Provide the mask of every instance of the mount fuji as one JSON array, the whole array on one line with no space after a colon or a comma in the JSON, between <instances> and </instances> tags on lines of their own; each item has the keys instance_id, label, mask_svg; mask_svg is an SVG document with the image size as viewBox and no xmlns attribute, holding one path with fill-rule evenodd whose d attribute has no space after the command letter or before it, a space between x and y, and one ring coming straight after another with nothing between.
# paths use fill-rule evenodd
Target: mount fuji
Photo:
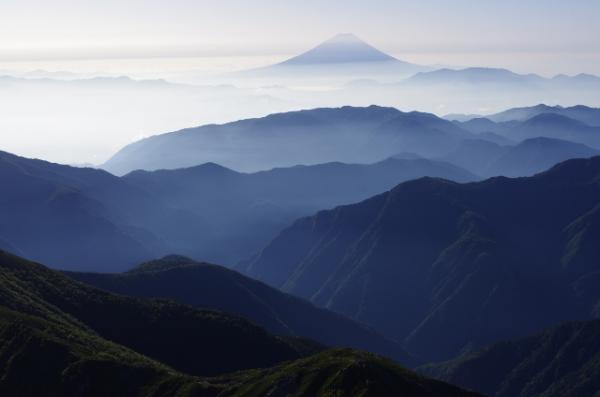
<instances>
[{"instance_id":1,"label":"mount fuji","mask_svg":"<svg viewBox=\"0 0 600 397\"><path fill-rule=\"evenodd\" d=\"M313 48L297 56L291 58L279 64L284 66L303 65L338 64L364 62L403 62L383 52L363 41L353 34L349 33L344 33L335 36Z\"/></svg>"},{"instance_id":2,"label":"mount fuji","mask_svg":"<svg viewBox=\"0 0 600 397\"><path fill-rule=\"evenodd\" d=\"M411 76L419 72L429 71L433 68L414 64L400 60L374 47L351 33L341 33L327 40L307 51L277 64L241 72L245 77L277 77L311 79L322 77L332 80L377 79L394 80Z\"/></svg>"}]
</instances>

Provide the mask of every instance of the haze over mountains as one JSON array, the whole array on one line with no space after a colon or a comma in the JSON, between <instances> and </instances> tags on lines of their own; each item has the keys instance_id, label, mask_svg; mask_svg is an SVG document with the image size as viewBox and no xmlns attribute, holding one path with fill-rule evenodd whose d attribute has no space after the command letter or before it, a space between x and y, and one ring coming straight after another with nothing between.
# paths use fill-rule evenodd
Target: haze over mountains
<instances>
[{"instance_id":1,"label":"haze over mountains","mask_svg":"<svg viewBox=\"0 0 600 397\"><path fill-rule=\"evenodd\" d=\"M0 153L0 181L3 186L12 186L0 198L0 212L4 221L0 225L0 236L6 248L59 268L104 271L122 271L142 261L175 252L196 258L231 265L252 255L297 217L311 214L317 210L361 200L389 189L402 181L428 175L463 181L477 179L473 174L447 163L422 159L390 159L370 165L357 165L336 163L281 169L251 174L238 173L215 164L206 164L195 167L170 171L135 172L120 178L101 170L72 167Z\"/></svg>"},{"instance_id":2,"label":"haze over mountains","mask_svg":"<svg viewBox=\"0 0 600 397\"><path fill-rule=\"evenodd\" d=\"M220 77L202 87L166 81L108 77L81 79L72 74L0 78L8 98L21 91L34 95L43 105L59 91L79 101L89 95L103 112L119 106L129 120L138 107L156 129L153 117L187 126L202 124L193 120L234 121L176 130L126 144L99 169L61 165L0 152L0 184L7 187L0 198L0 249L70 271L61 274L7 253L1 252L0 335L0 392L24 391L19 381L27 370L37 378L21 395L61 395L82 387L92 396L126 390L129 395L199 395L214 396L405 394L423 396L476 394L416 375L377 355L343 348L363 349L409 366L426 363L421 372L486 394L499 396L586 395L596 392L598 368L595 332L600 300L598 256L600 189L600 109L588 106L551 106L543 103L598 105L599 78L588 75L545 77L490 68L437 69L403 62L346 33L276 65ZM18 99L10 102L5 120L30 114L29 120L44 126L44 118L22 109ZM34 358L50 363L46 370L32 364ZM233 85L219 85L219 78L232 79ZM457 113L438 118L441 111Z\"/></svg>"},{"instance_id":3,"label":"haze over mountains","mask_svg":"<svg viewBox=\"0 0 600 397\"><path fill-rule=\"evenodd\" d=\"M331 109L317 109L271 115L260 119L250 119L222 125L208 125L147 138L127 146L102 166L113 173L122 174L139 168L148 170L186 167L206 162L214 162L240 171L251 171L303 164L315 164L333 160L354 163L374 162L401 152L411 152L425 157L447 158L462 147L464 141L476 139L504 145L514 144L526 139L543 137L575 142L600 150L600 127L580 120L595 123L598 109L582 107L565 108L558 115L556 111L544 112L545 107L541 105L530 109L531 117L520 117L524 111L514 110L518 118L498 123L484 117L461 122L450 122L432 114L416 112L402 112L396 109L371 106L366 108L346 107ZM559 161L572 157L573 148L564 148L564 155L548 155L549 160L533 170L539 171ZM471 172L483 176L488 175L486 169L468 168ZM477 155L471 152L463 161ZM525 173L510 176L530 175L531 169ZM547 150L556 151L560 143Z\"/></svg>"},{"instance_id":4,"label":"haze over mountains","mask_svg":"<svg viewBox=\"0 0 600 397\"><path fill-rule=\"evenodd\" d=\"M57 1L22 0L3 7L0 28L0 397L600 397L600 41L600 2L516 1L339 2Z\"/></svg>"},{"instance_id":5,"label":"haze over mountains","mask_svg":"<svg viewBox=\"0 0 600 397\"><path fill-rule=\"evenodd\" d=\"M476 67L442 68L416 65L402 61L379 50L352 34L341 34L304 53L277 64L232 74L203 74L193 70L178 70L161 74L153 67L140 74L117 73L113 71L78 74L63 70L46 72L38 70L16 72L11 76L0 77L0 100L7 105L0 110L0 134L5 146L1 149L29 157L38 157L63 163L81 163L102 164L122 146L145 137L196 125L230 122L246 118L262 117L268 114L309 108L350 106L365 107L373 104L440 115L450 113L483 114L539 103L568 106L576 104L599 107L599 78L591 75L543 77L531 74L518 74L505 69ZM57 138L63 145L54 145Z\"/></svg>"},{"instance_id":6,"label":"haze over mountains","mask_svg":"<svg viewBox=\"0 0 600 397\"><path fill-rule=\"evenodd\" d=\"M330 38L309 50L275 65L241 72L234 75L236 77L263 79L267 81L274 81L286 85L293 85L299 82L305 82L309 84L318 84L339 85L354 79L383 79L387 81L399 80L410 76L418 72L430 70L430 67L412 64L398 59L379 50L351 33L342 33Z\"/></svg>"},{"instance_id":7,"label":"haze over mountains","mask_svg":"<svg viewBox=\"0 0 600 397\"><path fill-rule=\"evenodd\" d=\"M425 176L439 177L460 182L491 176L528 176L544 170L558 162L573 158L590 157L599 154L596 128L568 115L593 122L597 109L581 107L563 109L560 114L543 112L544 105L531 108L532 118L497 122L482 118L461 122L451 122L429 114L372 106L367 108L318 109L280 114L223 125L211 125L154 137L126 147L106 167L110 169L164 168L194 165L187 168L152 172L136 171L119 178L100 170L77 168L21 158L4 152L0 157L1 181L14 187L3 195L1 211L7 221L0 226L0 237L3 247L56 267L118 272L145 260L173 253L231 266L257 252L296 218L339 205L353 203L385 191L404 181ZM247 174L224 168L222 164L258 169L282 165L289 167ZM107 263L102 253L109 246L112 259ZM518 117L528 110L518 109L512 112ZM350 163L325 162L342 159ZM528 138L518 144L518 137ZM367 161L372 164L349 164Z\"/></svg>"},{"instance_id":8,"label":"haze over mountains","mask_svg":"<svg viewBox=\"0 0 600 397\"><path fill-rule=\"evenodd\" d=\"M339 108L324 108L269 115L264 118L243 120L222 125L208 125L151 137L125 147L102 166L115 174L123 174L136 169L152 170L186 167L206 162L213 162L241 171L253 171L304 164L313 164L334 161L366 163L377 161L401 152L413 152L425 155L442 154L446 148L471 135L453 124L430 114L415 112L402 112L397 109L371 106L366 108L345 107Z\"/></svg>"}]
</instances>

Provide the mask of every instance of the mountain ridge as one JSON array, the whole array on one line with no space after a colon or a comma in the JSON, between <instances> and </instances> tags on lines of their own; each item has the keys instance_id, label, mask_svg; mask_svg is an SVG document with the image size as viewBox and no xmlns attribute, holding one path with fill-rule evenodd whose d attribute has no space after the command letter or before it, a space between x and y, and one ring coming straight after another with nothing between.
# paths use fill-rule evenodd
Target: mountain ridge
<instances>
[{"instance_id":1,"label":"mountain ridge","mask_svg":"<svg viewBox=\"0 0 600 397\"><path fill-rule=\"evenodd\" d=\"M142 298L155 298L168 299L195 307L221 311L245 318L262 327L273 334L314 340L327 346L334 346L358 348L389 357L409 367L415 367L420 361L403 350L400 345L381 336L365 326L349 320L338 314L318 308L307 302L293 296L285 294L258 281L250 279L234 271L215 265L197 262L181 256L169 256L164 258L141 264L125 273L105 274L67 272L66 275L78 281L115 293Z\"/></svg>"},{"instance_id":2,"label":"mountain ridge","mask_svg":"<svg viewBox=\"0 0 600 397\"><path fill-rule=\"evenodd\" d=\"M591 320L584 322L560 324L523 339L499 342L482 350L456 358L447 362L428 365L420 368L421 373L468 387L491 396L501 397L518 396L524 397L543 396L554 397L597 396L600 389L600 344L597 339L600 334L600 320Z\"/></svg>"},{"instance_id":3,"label":"mountain ridge","mask_svg":"<svg viewBox=\"0 0 600 397\"><path fill-rule=\"evenodd\" d=\"M300 219L286 229L261 251L260 255L240 265L239 269L250 276L367 324L388 337L403 341L409 352L430 360L449 358L463 350L479 347L497 340L521 336L556 322L590 318L599 299L591 291L594 282L585 282L597 268L594 261L599 253L594 247L600 204L600 156L588 159L568 160L532 177L518 178L495 177L484 181L462 184L431 178L422 178L403 183L389 191L356 204L342 206Z\"/></svg>"},{"instance_id":4,"label":"mountain ridge","mask_svg":"<svg viewBox=\"0 0 600 397\"><path fill-rule=\"evenodd\" d=\"M237 320L215 312L203 319L204 325L198 332L186 333L186 327L174 327L172 337L165 338L167 324L187 315L181 306L150 300L136 300L107 293L71 280L55 271L0 251L0 359L0 393L13 396L32 397L41 395L52 397L82 396L189 397L255 397L269 395L305 396L308 389L311 395L325 397L337 393L377 396L384 390L398 394L409 393L416 397L433 397L441 394L458 397L479 395L411 372L382 357L349 349L332 349L312 355L305 360L284 361L260 342L260 335L246 331L229 340L235 345L240 337L248 341L238 346L227 346L224 342L231 336L225 331L235 329ZM192 372L203 367L215 376L209 377L185 374L136 352L148 338L154 343L176 351L169 361L174 367L183 368L187 357L188 367ZM133 323L147 315L152 324L136 335L142 342L127 337ZM212 322L220 318L228 318L220 331L208 336L206 341L200 342ZM115 306L126 307L128 301L135 309L115 321L113 317ZM314 353L315 346L302 340L289 341L294 348ZM258 361L270 358L282 364L267 368L255 368ZM249 363L253 369L224 374L218 371L230 371ZM107 330L100 325L105 322L117 332L107 337ZM215 345L221 356L212 356L211 350ZM247 348L261 350L246 356ZM198 343L204 343L208 349L197 350ZM187 344L185 352L175 346ZM158 331L163 337L155 340ZM73 304L83 307L79 312ZM225 361L229 367L219 367Z\"/></svg>"}]
</instances>

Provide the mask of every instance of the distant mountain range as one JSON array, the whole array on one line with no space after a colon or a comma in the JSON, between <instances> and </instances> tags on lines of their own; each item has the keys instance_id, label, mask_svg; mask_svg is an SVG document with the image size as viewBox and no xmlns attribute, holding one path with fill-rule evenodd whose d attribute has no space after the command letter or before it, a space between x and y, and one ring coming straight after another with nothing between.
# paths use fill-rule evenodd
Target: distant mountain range
<instances>
[{"instance_id":1,"label":"distant mountain range","mask_svg":"<svg viewBox=\"0 0 600 397\"><path fill-rule=\"evenodd\" d=\"M498 123L509 121L524 121L543 114L555 114L579 121L588 125L597 127L600 126L600 109L579 105L570 107L554 106L549 106L542 104L531 107L510 109L506 111L488 116L486 118Z\"/></svg>"},{"instance_id":2,"label":"distant mountain range","mask_svg":"<svg viewBox=\"0 0 600 397\"><path fill-rule=\"evenodd\" d=\"M283 164L314 163L333 158L377 161L370 164L349 164L336 162L274 169L250 174L237 172L214 163L173 170L136 171L119 178L101 170L71 167L0 153L0 180L11 188L0 199L0 210L5 221L0 224L0 240L5 248L59 268L104 271L122 271L144 260L175 253L230 266L258 251L296 218L339 205L353 203L390 189L401 182L425 176L438 177L463 182L494 175L517 176L532 175L568 158L589 157L598 154L598 128L560 114L541 113L523 121L496 122L480 118L464 122L451 122L427 113L399 111L395 109L372 106L365 108L327 108L279 114L222 125L212 125L153 137L125 147L109 164L109 169L159 168L201 163L210 159L257 168ZM578 107L576 114L590 118L595 109ZM112 253L110 262L103 254L107 249Z\"/></svg>"},{"instance_id":3,"label":"distant mountain range","mask_svg":"<svg viewBox=\"0 0 600 397\"><path fill-rule=\"evenodd\" d=\"M145 263L125 273L113 274L85 273L67 272L66 276L101 289L124 295L146 298L168 299L203 309L217 310L234 314L249 320L273 334L311 339L328 346L351 347L368 351L389 357L406 366L415 366L418 362L416 358L409 355L397 343L383 337L366 327L335 313L316 307L310 303L279 291L260 282L219 266L196 262L184 257L171 256Z\"/></svg>"},{"instance_id":4,"label":"distant mountain range","mask_svg":"<svg viewBox=\"0 0 600 397\"><path fill-rule=\"evenodd\" d=\"M600 155L600 150L593 149L585 145L568 141L557 139L539 137L527 139L515 145L501 145L481 139L464 140L457 149L441 158L446 161L477 173L482 176L487 177L500 175L509 177L530 176L543 171L560 162L574 158L587 158Z\"/></svg>"},{"instance_id":5,"label":"distant mountain range","mask_svg":"<svg viewBox=\"0 0 600 397\"><path fill-rule=\"evenodd\" d=\"M409 78L401 84L440 85L451 85L458 88L462 85L485 86L486 84L501 85L508 87L515 85L519 85L518 90L525 88L540 88L544 87L549 88L564 88L571 85L591 85L584 88L591 89L600 87L600 77L590 75L582 74L574 76L558 75L552 78L545 78L535 74L519 74L506 69L478 67L460 69L440 69L432 71L420 72Z\"/></svg>"},{"instance_id":6,"label":"distant mountain range","mask_svg":"<svg viewBox=\"0 0 600 397\"><path fill-rule=\"evenodd\" d=\"M533 177L512 179L501 177L473 183L461 184L433 178L425 178L403 183L390 191L354 205L342 206L298 220L272 241L256 258L241 264L239 268L252 277L369 325L390 338L404 342L409 351L427 360L442 360L499 340L523 336L560 321L591 318L600 301L596 277L600 255L597 242L600 237L600 156L584 160L569 160Z\"/></svg>"},{"instance_id":7,"label":"distant mountain range","mask_svg":"<svg viewBox=\"0 0 600 397\"><path fill-rule=\"evenodd\" d=\"M568 108L556 107L551 107L544 105L539 105L532 107L510 109L504 112L484 118L482 117L454 123L473 133L492 133L503 136L511 140L516 141L532 138L543 137L568 140L597 148L600 148L600 109L578 106Z\"/></svg>"},{"instance_id":8,"label":"distant mountain range","mask_svg":"<svg viewBox=\"0 0 600 397\"><path fill-rule=\"evenodd\" d=\"M219 312L195 309L168 301L135 299L102 291L78 282L42 266L0 251L0 334L2 365L0 369L0 391L3 395L31 397L43 395L48 397L71 396L149 396L176 397L199 396L212 397L274 395L300 396L312 389L311 395L324 397L340 392L346 394L379 395L383 392L420 397L448 396L463 397L478 395L441 382L428 379L404 369L390 361L374 355L346 349L323 351L323 347L313 342L274 336L245 320ZM252 370L229 373L238 369Z\"/></svg>"},{"instance_id":9,"label":"distant mountain range","mask_svg":"<svg viewBox=\"0 0 600 397\"><path fill-rule=\"evenodd\" d=\"M537 396L562 397L597 396L600 389L600 319L584 322L569 323L555 326L535 335L520 340L500 342L475 353L467 354L447 362L423 367L421 371L432 376L496 397L533 397Z\"/></svg>"},{"instance_id":10,"label":"distant mountain range","mask_svg":"<svg viewBox=\"0 0 600 397\"><path fill-rule=\"evenodd\" d=\"M508 85L517 84L521 85L526 84L538 84L546 80L536 74L528 74L526 75L518 74L506 69L491 68L473 67L474 68L456 69L439 69L434 71L424 72L420 72L406 80L403 84L422 84L465 85L500 84Z\"/></svg>"},{"instance_id":11,"label":"distant mountain range","mask_svg":"<svg viewBox=\"0 0 600 397\"><path fill-rule=\"evenodd\" d=\"M464 113L470 114L495 113L510 108L527 106L534 103L548 103L564 105L583 104L594 107L600 107L600 97L596 94L600 88L600 77L588 75L545 77L534 74L519 74L506 69L478 67L459 69L439 69L419 72L411 76L393 81L381 78L356 78L348 82L336 93L338 98L348 98L343 104L361 105L376 104L407 109L418 109L435 113L442 112L450 113L453 118L465 119ZM337 97L331 92L330 98Z\"/></svg>"},{"instance_id":12,"label":"distant mountain range","mask_svg":"<svg viewBox=\"0 0 600 397\"><path fill-rule=\"evenodd\" d=\"M180 170L150 172L137 171L119 179L103 170L72 167L24 158L0 151L0 184L11 187L0 198L0 237L5 248L58 268L97 271L121 271L143 261L174 252L205 260L231 265L253 254L297 217L310 214L318 210L361 200L390 189L399 182L427 175L462 181L475 180L474 175L448 163L423 159L391 159L370 165L357 165L336 163L280 169L252 174L239 173L214 164L207 164Z\"/></svg>"},{"instance_id":13,"label":"distant mountain range","mask_svg":"<svg viewBox=\"0 0 600 397\"><path fill-rule=\"evenodd\" d=\"M565 109L560 115L555 111L545 113L541 105L530 111L532 118L498 122L485 118L477 118L462 122L451 122L427 113L399 111L395 109L372 106L364 108L349 107L317 109L271 115L265 118L244 120L228 124L203 126L151 137L126 146L102 166L113 173L122 174L135 169L153 169L186 167L205 162L215 162L239 170L256 170L300 164L315 164L334 160L346 162L374 162L401 152L412 152L424 157L451 158L456 152L464 149L464 141L476 139L503 145L513 145L523 140L542 137L575 142L600 150L600 128L582 121L577 118L593 123L599 110L581 106ZM585 150L565 149L562 155L556 155L556 144L548 148L548 157L544 154L545 146L538 146L538 156L542 158L537 167L524 167L525 174L518 174L518 164L508 172L515 176L527 175L533 170L538 171ZM472 173L487 176L487 169L468 168ZM515 109L506 111L521 115L523 110ZM465 157L461 163L469 162L469 157ZM500 175L505 171L496 167Z\"/></svg>"},{"instance_id":14,"label":"distant mountain range","mask_svg":"<svg viewBox=\"0 0 600 397\"><path fill-rule=\"evenodd\" d=\"M123 174L138 169L154 170L187 167L207 162L213 162L241 171L253 171L304 164L314 164L334 161L351 162L375 162L400 152L420 152L425 155L442 152L444 148L468 134L452 123L429 114L416 112L404 113L395 109L374 106L359 108L346 106L341 108L325 108L275 114L263 118L243 120L221 125L208 125L155 136L127 145L102 166L112 173Z\"/></svg>"}]
</instances>

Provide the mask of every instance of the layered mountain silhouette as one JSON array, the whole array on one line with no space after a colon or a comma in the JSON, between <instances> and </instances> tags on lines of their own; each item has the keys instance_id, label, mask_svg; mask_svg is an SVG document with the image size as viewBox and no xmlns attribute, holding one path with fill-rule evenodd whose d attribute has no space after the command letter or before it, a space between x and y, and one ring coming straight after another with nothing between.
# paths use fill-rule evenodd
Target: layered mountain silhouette
<instances>
[{"instance_id":1,"label":"layered mountain silhouette","mask_svg":"<svg viewBox=\"0 0 600 397\"><path fill-rule=\"evenodd\" d=\"M462 351L474 349L499 340L523 336L559 321L590 318L596 310L600 297L597 292L598 251L600 200L600 156L583 160L569 160L533 177L512 179L501 177L473 183L461 184L433 178L424 178L403 183L390 191L354 205L342 206L297 221L263 249L259 256L239 266L245 273L264 282L365 323L391 338L404 342L409 351L428 360L448 359Z\"/></svg>"},{"instance_id":2,"label":"layered mountain silhouette","mask_svg":"<svg viewBox=\"0 0 600 397\"><path fill-rule=\"evenodd\" d=\"M496 84L508 85L539 84L543 82L544 78L534 74L530 74L526 75L518 74L506 69L473 67L475 68L458 69L460 70L444 68L433 71L417 73L416 75L406 80L403 84L418 84L467 85Z\"/></svg>"},{"instance_id":3,"label":"layered mountain silhouette","mask_svg":"<svg viewBox=\"0 0 600 397\"><path fill-rule=\"evenodd\" d=\"M125 273L117 274L80 273L71 272L67 273L69 277L93 286L119 294L144 298L155 298L168 299L200 308L217 310L241 316L264 328L272 334L312 339L328 346L337 346L358 348L389 357L406 366L414 366L419 362L403 350L400 345L379 335L366 327L330 311L318 308L303 300L281 292L260 282L251 279L236 272L219 266L203 263L199 263L184 257L169 256L162 259L145 263Z\"/></svg>"},{"instance_id":4,"label":"layered mountain silhouette","mask_svg":"<svg viewBox=\"0 0 600 397\"><path fill-rule=\"evenodd\" d=\"M524 89L533 90L548 89L552 90L581 89L592 90L600 87L600 77L589 75L580 75L572 76L560 75L553 78L547 78L534 74L519 74L506 69L479 67L472 67L461 69L452 69L446 68L429 71L420 72L400 83L404 85L434 86L452 86L457 89L464 88L470 86L484 88L488 85L498 86L504 88L511 88L520 92Z\"/></svg>"},{"instance_id":5,"label":"layered mountain silhouette","mask_svg":"<svg viewBox=\"0 0 600 397\"><path fill-rule=\"evenodd\" d=\"M532 397L536 396L563 397L596 396L600 388L600 319L584 322L568 323L550 328L538 334L522 339L497 343L480 351L462 356L444 363L431 365L421 368L422 372L438 378L476 390L490 396L505 397L513 396Z\"/></svg>"},{"instance_id":6,"label":"layered mountain silhouette","mask_svg":"<svg viewBox=\"0 0 600 397\"><path fill-rule=\"evenodd\" d=\"M492 133L497 136L501 136L511 141L519 141L532 138L542 137L566 140L584 144L600 150L600 110L580 105L571 107L549 106L541 104L531 107L510 109L503 112L485 117L478 117L459 122L455 121L456 125L474 134L484 133L488 134Z\"/></svg>"},{"instance_id":7,"label":"layered mountain silhouette","mask_svg":"<svg viewBox=\"0 0 600 397\"><path fill-rule=\"evenodd\" d=\"M548 103L565 105L578 104L585 104L598 107L600 104L597 92L600 87L600 76L562 76L548 78L533 74L521 74L505 69L478 67L460 69L440 69L418 73L405 79L393 82L365 81L359 86L348 87L344 94L349 97L360 96L373 102L403 108L415 108L437 112L440 108L449 113L470 114L482 112L480 109L488 109L487 113L496 113L508 108L525 107L537 103ZM463 120L470 117L452 115Z\"/></svg>"},{"instance_id":8,"label":"layered mountain silhouette","mask_svg":"<svg viewBox=\"0 0 600 397\"><path fill-rule=\"evenodd\" d=\"M572 158L587 158L600 155L600 150L594 149L582 144L556 139L539 137L527 139L515 145L500 145L480 139L464 140L457 149L441 158L442 159L487 177L500 175L509 177L530 176L545 170L558 163Z\"/></svg>"},{"instance_id":9,"label":"layered mountain silhouette","mask_svg":"<svg viewBox=\"0 0 600 397\"><path fill-rule=\"evenodd\" d=\"M483 117L463 122L451 122L428 113L399 111L395 109L372 106L365 108L346 107L340 108L326 108L276 114L264 118L244 120L222 125L209 125L151 137L126 146L103 166L108 170L119 175L135 169L155 170L163 168L168 169L191 166L206 162L214 162L237 170L258 170L300 164L315 164L333 160L359 163L374 162L401 152L412 152L424 157L451 158L456 152L464 149L464 141L476 139L501 145L514 145L524 140L541 137L580 143L600 150L600 128L555 112L534 114L530 119L496 122ZM539 155L543 168L570 157L575 147L565 148L563 157L556 155L556 145L547 146L548 154L544 154L545 146L538 145ZM595 108L574 107L568 111L593 123ZM468 169L478 175L488 175L486 169ZM523 164L524 171L527 176L531 168ZM471 161L467 156L461 163ZM516 170L507 170L513 176ZM472 152L474 159L479 155ZM502 175L503 170L495 169Z\"/></svg>"},{"instance_id":10,"label":"layered mountain silhouette","mask_svg":"<svg viewBox=\"0 0 600 397\"><path fill-rule=\"evenodd\" d=\"M0 252L0 357L0 391L3 395L36 396L180 396L216 396L301 395L327 396L337 393L379 396L382 391L426 397L444 395L461 397L478 395L441 382L427 379L378 356L351 350L331 350L305 357L323 348L311 342L274 337L258 327L242 319L219 312L200 310L166 301L134 299L108 293L72 280L61 274L4 252ZM224 374L242 368L256 368L251 370ZM270 368L259 369L273 363L282 363ZM198 377L204 374L213 374L217 377Z\"/></svg>"},{"instance_id":11,"label":"layered mountain silhouette","mask_svg":"<svg viewBox=\"0 0 600 397\"><path fill-rule=\"evenodd\" d=\"M378 161L400 152L415 152L425 156L442 153L456 145L460 139L471 135L452 123L427 113L413 112L405 113L392 108L372 106L363 108L351 107L317 109L275 114L263 118L243 120L221 125L208 125L151 137L126 146L102 166L112 173L123 174L138 169L154 170L188 167L207 162L214 162L236 170L247 171L259 170L303 164L312 164L336 161L359 163Z\"/></svg>"},{"instance_id":12,"label":"layered mountain silhouette","mask_svg":"<svg viewBox=\"0 0 600 397\"><path fill-rule=\"evenodd\" d=\"M174 252L229 265L254 254L282 229L295 219L325 208L361 200L389 189L399 182L427 175L462 181L475 180L474 175L451 164L423 159L390 159L371 165L359 165L332 163L306 167L295 167L251 174L239 173L214 164L208 164L181 170L151 172L134 172L120 179L102 170L72 167L19 157L3 152L0 156L0 182L9 187L0 198L0 234L5 249L22 254L56 268L103 271L121 271L147 260Z\"/></svg>"},{"instance_id":13,"label":"layered mountain silhouette","mask_svg":"<svg viewBox=\"0 0 600 397\"><path fill-rule=\"evenodd\" d=\"M579 105L569 107L555 106L549 106L544 104L540 104L532 107L513 108L499 113L486 116L486 118L497 123L512 121L525 121L541 114L555 114L579 121L591 126L600 126L600 109Z\"/></svg>"}]
</instances>

